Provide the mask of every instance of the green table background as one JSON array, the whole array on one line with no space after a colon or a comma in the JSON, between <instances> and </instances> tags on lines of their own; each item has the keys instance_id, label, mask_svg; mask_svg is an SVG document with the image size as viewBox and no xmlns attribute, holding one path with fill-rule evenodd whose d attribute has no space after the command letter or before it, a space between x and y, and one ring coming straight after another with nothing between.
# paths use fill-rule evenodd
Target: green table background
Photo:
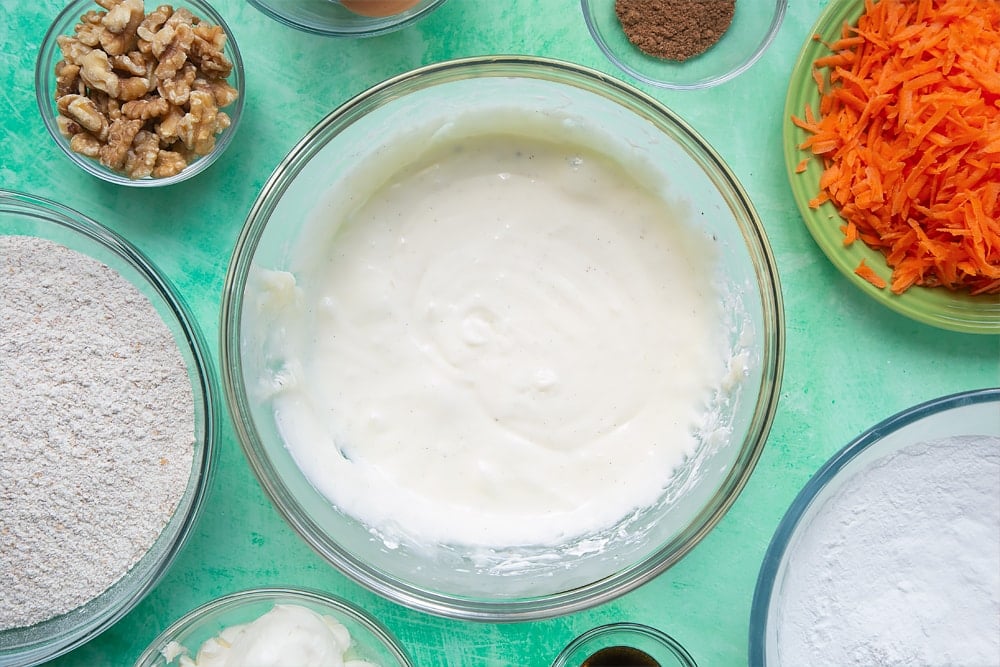
<instances>
[{"instance_id":1,"label":"green table background","mask_svg":"<svg viewBox=\"0 0 1000 667\"><path fill-rule=\"evenodd\" d=\"M763 456L742 495L717 527L685 559L652 582L608 604L568 616L532 623L482 624L435 618L389 603L348 580L311 551L275 512L251 473L226 415L215 475L202 516L183 552L157 588L123 620L95 640L51 663L55 665L129 665L167 624L197 605L233 591L260 586L312 586L353 601L386 623L420 666L547 665L570 640L587 629L611 621L631 620L660 628L683 644L702 667L746 665L750 606L760 562L776 526L797 491L830 455L870 426L904 408L941 395L1000 384L1000 337L951 333L913 322L877 304L833 269L806 231L792 199L781 157L781 121L786 85L796 56L826 0L792 0L775 42L752 68L733 81L704 91L666 91L637 84L683 117L717 149L747 189L765 225L780 271L787 323L787 354L779 407ZM62 4L57 0L0 0L1 187L55 199L119 231L147 254L180 289L212 345L216 364L220 295L232 247L258 190L287 151L334 107L373 84L417 66L450 58L486 54L535 54L577 62L636 83L610 65L590 38L576 0L451 0L418 24L385 36L361 40L343 40L310 35L279 25L241 0L214 0L242 48L247 74L246 113L233 144L214 166L189 182L154 191L117 187L97 180L72 166L47 136L34 101L33 69L38 43Z\"/></svg>"}]
</instances>

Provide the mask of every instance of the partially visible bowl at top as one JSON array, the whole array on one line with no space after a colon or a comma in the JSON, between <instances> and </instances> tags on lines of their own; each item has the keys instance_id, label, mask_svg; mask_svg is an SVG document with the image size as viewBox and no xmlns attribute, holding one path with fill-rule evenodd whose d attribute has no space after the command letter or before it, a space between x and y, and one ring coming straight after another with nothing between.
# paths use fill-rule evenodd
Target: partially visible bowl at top
<instances>
[{"instance_id":1,"label":"partially visible bowl at top","mask_svg":"<svg viewBox=\"0 0 1000 667\"><path fill-rule=\"evenodd\" d=\"M179 0L168 5L156 5L150 0L138 3L122 28L116 21L118 15L91 0L71 0L56 17L39 46L35 75L36 101L46 128L61 151L77 166L93 176L115 184L136 187L157 187L178 183L199 174L212 165L230 144L240 123L245 99L244 63L235 38L222 16L205 0ZM174 37L170 43L187 52L182 65L159 58L169 51L166 37ZM193 25L193 37L186 29L176 30L174 22ZM173 7L173 18L160 13L162 7ZM62 65L70 60L87 66Z\"/></svg>"},{"instance_id":2,"label":"partially visible bowl at top","mask_svg":"<svg viewBox=\"0 0 1000 667\"><path fill-rule=\"evenodd\" d=\"M787 0L737 0L734 5L731 23L718 40L702 53L684 60L672 60L649 55L629 40L616 13L616 0L580 0L586 24L597 45L611 63L632 77L647 84L667 89L699 89L711 87L731 80L751 67L763 54L775 37L786 12ZM692 11L711 3L700 2L671 2L674 11ZM646 11L650 11L657 3L647 3Z\"/></svg>"},{"instance_id":3,"label":"partially visible bowl at top","mask_svg":"<svg viewBox=\"0 0 1000 667\"><path fill-rule=\"evenodd\" d=\"M411 667L412 663L405 650L387 628L367 612L345 600L313 590L294 588L260 588L232 593L208 602L192 610L163 630L136 661L135 667L164 667L198 663L199 651L208 641L207 653L214 652L212 664L218 664L219 644L212 641L225 632L228 639L239 638L242 629L243 639L222 644L232 650L263 650L262 656L279 656L287 664L298 664L297 657L305 664L320 657L307 652L324 646L341 656L325 655L323 664L338 664L336 658L342 656L359 664L387 667ZM249 660L260 657L251 652L244 657ZM330 624L341 626L330 633ZM306 651L297 656L295 650Z\"/></svg>"},{"instance_id":4,"label":"partially visible bowl at top","mask_svg":"<svg viewBox=\"0 0 1000 667\"><path fill-rule=\"evenodd\" d=\"M442 62L398 76L357 96L329 114L283 160L259 194L237 243L224 289L220 348L227 399L244 452L270 498L290 525L321 555L356 581L397 602L428 613L477 620L521 620L569 613L616 597L663 572L695 547L735 501L762 451L778 399L784 344L780 288L763 226L745 192L717 153L672 112L639 91L598 72L556 60L495 56ZM695 314L712 312L706 359L713 390L687 415L634 436L647 414L663 414L670 391L631 392L652 376L673 379L693 351L671 339ZM367 226L363 205L379 206L408 174L434 181L413 202ZM641 484L618 467L622 460L637 461L647 496L615 514L579 528L609 500ZM646 308L636 310L630 290L657 312L689 293L697 303L663 326L643 327ZM574 491L587 499L542 512L554 482L566 477L593 481ZM376 425L381 463L370 464L343 428ZM485 495L478 507L448 498L449 511L420 511L439 490ZM661 266L678 266L694 247L710 251L676 282L656 278ZM573 455L609 432L624 448L608 454ZM319 383L333 382L363 403L355 411L324 391L309 393ZM515 194L465 195L485 183L537 189ZM329 331L333 324L385 323L395 332ZM670 463L651 462L680 441L691 442L689 454ZM323 345L361 345L331 366ZM632 185L600 195L601 172ZM326 277L343 267L378 285ZM363 486L372 469L414 461ZM464 454L488 439L482 462L466 464ZM444 387L470 363L478 379ZM598 366L609 372L592 381L576 382L579 373ZM511 451L529 451L544 461L542 472ZM497 492L518 508L483 508ZM388 235L345 248L339 244L365 237L374 228ZM428 409L397 409L409 397L431 402ZM387 507L389 512L369 524L357 514ZM602 159L616 161L619 171L595 172ZM649 215L647 194L669 208ZM349 510L329 500L344 489ZM552 468L562 459L579 477ZM353 389L368 381L378 383L377 392ZM600 366L603 358L624 360L621 366ZM455 169L445 177L428 163ZM464 159L484 158L466 171Z\"/></svg>"},{"instance_id":5,"label":"partially visible bowl at top","mask_svg":"<svg viewBox=\"0 0 1000 667\"><path fill-rule=\"evenodd\" d=\"M252 5L271 18L290 27L310 33L336 37L368 37L385 34L409 26L428 15L443 4L444 0L249 0Z\"/></svg>"}]
</instances>

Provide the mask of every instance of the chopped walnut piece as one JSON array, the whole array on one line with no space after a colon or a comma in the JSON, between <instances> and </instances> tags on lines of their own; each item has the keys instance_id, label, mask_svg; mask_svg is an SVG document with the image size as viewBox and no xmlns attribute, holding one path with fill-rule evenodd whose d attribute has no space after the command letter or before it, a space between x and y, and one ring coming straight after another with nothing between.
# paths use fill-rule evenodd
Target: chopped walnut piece
<instances>
[{"instance_id":1,"label":"chopped walnut piece","mask_svg":"<svg viewBox=\"0 0 1000 667\"><path fill-rule=\"evenodd\" d=\"M98 159L100 155L100 149L104 144L98 139L85 131L74 134L70 140L70 147L73 151L94 159Z\"/></svg>"},{"instance_id":2,"label":"chopped walnut piece","mask_svg":"<svg viewBox=\"0 0 1000 667\"><path fill-rule=\"evenodd\" d=\"M199 155L204 155L211 151L214 146L214 141L217 110L212 93L205 91L192 91L190 95L189 110L180 121L179 130L179 136L185 147Z\"/></svg>"},{"instance_id":3,"label":"chopped walnut piece","mask_svg":"<svg viewBox=\"0 0 1000 667\"><path fill-rule=\"evenodd\" d=\"M197 76L197 70L193 64L189 63L185 63L181 70L175 74L172 78L166 79L160 79L157 85L157 90L162 97L166 99L172 104L178 106L183 106L188 104L189 97L192 85Z\"/></svg>"},{"instance_id":4,"label":"chopped walnut piece","mask_svg":"<svg viewBox=\"0 0 1000 667\"><path fill-rule=\"evenodd\" d=\"M181 172L187 165L187 159L180 153L173 151L161 149L157 155L156 163L153 170L152 175L157 178L161 178L173 176Z\"/></svg>"},{"instance_id":5,"label":"chopped walnut piece","mask_svg":"<svg viewBox=\"0 0 1000 667\"><path fill-rule=\"evenodd\" d=\"M194 33L192 27L186 23L182 23L176 27L170 26L169 22L154 36L152 53L158 58L158 64L154 72L159 79L168 79L175 76L181 69L187 61L194 39Z\"/></svg>"},{"instance_id":6,"label":"chopped walnut piece","mask_svg":"<svg viewBox=\"0 0 1000 667\"><path fill-rule=\"evenodd\" d=\"M172 7L168 5L161 5L152 12L148 13L137 29L137 34L140 40L150 43L154 40L154 36L163 26L173 13Z\"/></svg>"},{"instance_id":7,"label":"chopped walnut piece","mask_svg":"<svg viewBox=\"0 0 1000 667\"><path fill-rule=\"evenodd\" d=\"M81 16L81 22L75 26L75 38L82 44L92 48L100 45L100 39L103 28L101 24L102 14L95 10L91 10Z\"/></svg>"},{"instance_id":8,"label":"chopped walnut piece","mask_svg":"<svg viewBox=\"0 0 1000 667\"><path fill-rule=\"evenodd\" d=\"M207 91L212 93L216 105L220 108L226 107L237 99L238 95L238 91L230 85L223 79L207 79L199 78L194 81L192 85L192 89Z\"/></svg>"},{"instance_id":9,"label":"chopped walnut piece","mask_svg":"<svg viewBox=\"0 0 1000 667\"><path fill-rule=\"evenodd\" d=\"M79 124L78 122L63 115L56 116L56 123L60 133L69 140L76 134L83 132L84 130Z\"/></svg>"},{"instance_id":10,"label":"chopped walnut piece","mask_svg":"<svg viewBox=\"0 0 1000 667\"><path fill-rule=\"evenodd\" d=\"M137 45L137 29L145 17L144 4L143 0L120 0L108 9L101 22L106 29L101 35L101 44L108 55L120 55L135 49Z\"/></svg>"},{"instance_id":11,"label":"chopped walnut piece","mask_svg":"<svg viewBox=\"0 0 1000 667\"><path fill-rule=\"evenodd\" d=\"M79 65L83 57L94 48L85 44L76 37L62 35L57 38L57 43L63 56L64 61L70 64Z\"/></svg>"},{"instance_id":12,"label":"chopped walnut piece","mask_svg":"<svg viewBox=\"0 0 1000 667\"><path fill-rule=\"evenodd\" d=\"M151 96L140 99L129 101L122 105L122 113L127 118L147 120L165 116L171 107L170 103L165 99L155 96Z\"/></svg>"},{"instance_id":13,"label":"chopped walnut piece","mask_svg":"<svg viewBox=\"0 0 1000 667\"><path fill-rule=\"evenodd\" d=\"M82 94L85 92L79 76L81 70L80 66L61 60L55 65L56 81L56 97L58 98L71 93Z\"/></svg>"},{"instance_id":14,"label":"chopped walnut piece","mask_svg":"<svg viewBox=\"0 0 1000 667\"><path fill-rule=\"evenodd\" d=\"M160 149L158 136L154 133L147 130L140 130L136 135L131 147L128 152L124 168L127 175L133 179L139 179L151 176L155 167Z\"/></svg>"},{"instance_id":15,"label":"chopped walnut piece","mask_svg":"<svg viewBox=\"0 0 1000 667\"><path fill-rule=\"evenodd\" d=\"M209 26L199 25L194 28L195 37L191 48L190 59L196 62L204 73L217 78L227 78L232 70L233 64L223 53L225 34L220 26Z\"/></svg>"},{"instance_id":16,"label":"chopped walnut piece","mask_svg":"<svg viewBox=\"0 0 1000 667\"><path fill-rule=\"evenodd\" d=\"M100 150L100 159L101 163L113 169L119 170L123 168L130 148L143 123L138 119L130 119L120 118L113 121L109 126L107 143Z\"/></svg>"},{"instance_id":17,"label":"chopped walnut piece","mask_svg":"<svg viewBox=\"0 0 1000 667\"><path fill-rule=\"evenodd\" d=\"M138 99L144 96L152 90L156 86L151 86L151 78L135 76L120 79L119 92L119 99L122 101L129 101Z\"/></svg>"},{"instance_id":18,"label":"chopped walnut piece","mask_svg":"<svg viewBox=\"0 0 1000 667\"><path fill-rule=\"evenodd\" d=\"M171 145L178 140L180 133L180 123L185 114L184 109L175 105L171 105L166 113L155 127L155 131L161 140L161 145L165 147Z\"/></svg>"},{"instance_id":19,"label":"chopped walnut piece","mask_svg":"<svg viewBox=\"0 0 1000 667\"><path fill-rule=\"evenodd\" d=\"M99 8L83 13L72 34L56 38L63 59L55 65L55 93L59 114L56 121L60 134L68 138L72 149L132 178L163 177L178 174L192 161L213 151L217 135L231 125L231 116L219 110L237 100L239 92L226 81L234 66L224 52L227 37L223 27L204 22L186 9L162 4L147 14L143 0L93 0Z\"/></svg>"},{"instance_id":20,"label":"chopped walnut piece","mask_svg":"<svg viewBox=\"0 0 1000 667\"><path fill-rule=\"evenodd\" d=\"M98 49L91 49L78 63L81 67L80 76L88 86L107 93L116 98L119 93L119 77L114 73L107 53Z\"/></svg>"},{"instance_id":21,"label":"chopped walnut piece","mask_svg":"<svg viewBox=\"0 0 1000 667\"><path fill-rule=\"evenodd\" d=\"M119 72L129 74L133 76L147 76L151 74L153 69L147 61L146 55L138 51L130 51L129 53L116 55L111 58L113 69Z\"/></svg>"},{"instance_id":22,"label":"chopped walnut piece","mask_svg":"<svg viewBox=\"0 0 1000 667\"><path fill-rule=\"evenodd\" d=\"M183 24L185 25L192 26L201 22L188 9L181 7L174 9L164 25L176 28L178 26Z\"/></svg>"},{"instance_id":23,"label":"chopped walnut piece","mask_svg":"<svg viewBox=\"0 0 1000 667\"><path fill-rule=\"evenodd\" d=\"M63 115L75 121L84 129L103 139L106 134L109 125L108 120L92 99L78 94L69 94L58 98L57 105Z\"/></svg>"}]
</instances>

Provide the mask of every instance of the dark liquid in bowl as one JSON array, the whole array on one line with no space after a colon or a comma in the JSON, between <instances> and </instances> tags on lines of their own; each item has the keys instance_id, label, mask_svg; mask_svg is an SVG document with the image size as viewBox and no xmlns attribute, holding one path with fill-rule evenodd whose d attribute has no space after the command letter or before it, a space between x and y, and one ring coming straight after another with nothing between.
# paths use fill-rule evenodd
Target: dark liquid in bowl
<instances>
[{"instance_id":1,"label":"dark liquid in bowl","mask_svg":"<svg viewBox=\"0 0 1000 667\"><path fill-rule=\"evenodd\" d=\"M661 667L660 663L646 653L636 648L624 646L613 646L599 650L584 661L580 667Z\"/></svg>"}]
</instances>

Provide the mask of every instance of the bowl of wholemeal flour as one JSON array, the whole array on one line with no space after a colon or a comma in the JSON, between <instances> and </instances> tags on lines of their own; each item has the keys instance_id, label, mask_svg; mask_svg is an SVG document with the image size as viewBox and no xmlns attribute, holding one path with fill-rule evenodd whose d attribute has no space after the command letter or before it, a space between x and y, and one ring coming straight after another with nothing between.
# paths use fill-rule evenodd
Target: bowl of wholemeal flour
<instances>
[{"instance_id":1,"label":"bowl of wholemeal flour","mask_svg":"<svg viewBox=\"0 0 1000 667\"><path fill-rule=\"evenodd\" d=\"M868 667L879 665L1000 665L1000 479L1000 389L984 389L935 399L902 412L880 423L845 447L817 472L794 501L771 541L759 576L750 619L750 665Z\"/></svg>"},{"instance_id":2,"label":"bowl of wholemeal flour","mask_svg":"<svg viewBox=\"0 0 1000 667\"><path fill-rule=\"evenodd\" d=\"M775 37L785 14L788 0L581 0L582 11L588 28L597 45L614 66L639 81L665 89L702 89L729 81L748 69L759 59Z\"/></svg>"},{"instance_id":3,"label":"bowl of wholemeal flour","mask_svg":"<svg viewBox=\"0 0 1000 667\"><path fill-rule=\"evenodd\" d=\"M107 228L59 204L19 193L0 192L0 432L0 664L34 665L66 652L98 635L134 607L159 580L184 542L202 504L217 431L216 396L203 339L171 286L141 253Z\"/></svg>"}]
</instances>

